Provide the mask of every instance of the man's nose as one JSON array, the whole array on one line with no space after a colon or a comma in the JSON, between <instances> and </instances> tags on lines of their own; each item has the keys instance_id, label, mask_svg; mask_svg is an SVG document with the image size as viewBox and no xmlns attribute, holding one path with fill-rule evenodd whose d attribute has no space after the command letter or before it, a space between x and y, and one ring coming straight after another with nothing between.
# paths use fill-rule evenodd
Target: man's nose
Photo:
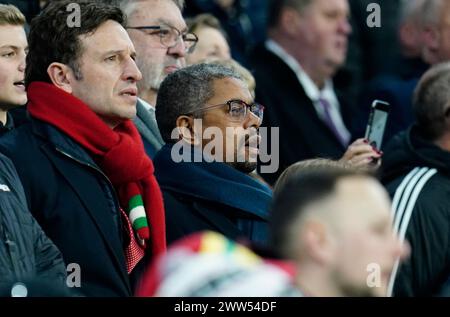
<instances>
[{"instance_id":1,"label":"man's nose","mask_svg":"<svg viewBox=\"0 0 450 317\"><path fill-rule=\"evenodd\" d=\"M342 18L339 23L338 28L340 32L346 35L350 35L352 32L352 27L348 19L349 18Z\"/></svg>"},{"instance_id":2,"label":"man's nose","mask_svg":"<svg viewBox=\"0 0 450 317\"><path fill-rule=\"evenodd\" d=\"M142 79L142 74L138 68L136 64L135 60L130 57L126 65L123 73L126 80L138 81Z\"/></svg>"},{"instance_id":3,"label":"man's nose","mask_svg":"<svg viewBox=\"0 0 450 317\"><path fill-rule=\"evenodd\" d=\"M168 49L168 54L171 55L181 58L181 57L185 57L186 53L186 45L182 37L178 37L176 42L174 46L173 46Z\"/></svg>"},{"instance_id":4,"label":"man's nose","mask_svg":"<svg viewBox=\"0 0 450 317\"><path fill-rule=\"evenodd\" d=\"M248 111L248 112L244 122L244 128L247 129L251 127L259 128L262 122L262 119L260 118L255 114L249 110Z\"/></svg>"}]
</instances>

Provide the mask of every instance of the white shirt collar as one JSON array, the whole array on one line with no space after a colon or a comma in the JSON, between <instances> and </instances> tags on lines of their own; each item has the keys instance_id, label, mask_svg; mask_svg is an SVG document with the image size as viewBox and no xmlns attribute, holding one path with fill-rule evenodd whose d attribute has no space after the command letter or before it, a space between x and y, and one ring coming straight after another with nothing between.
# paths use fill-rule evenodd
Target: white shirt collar
<instances>
[{"instance_id":1,"label":"white shirt collar","mask_svg":"<svg viewBox=\"0 0 450 317\"><path fill-rule=\"evenodd\" d=\"M320 105L319 98L323 98L329 102L331 106L331 116L337 128L341 133L346 141L350 141L350 134L343 121L340 111L339 101L335 93L333 83L331 79L326 79L324 87L321 91L307 73L302 68L299 62L276 42L269 38L265 43L266 48L274 54L276 55L288 65L295 74L309 99L313 102L314 107L319 116L323 119L324 117L324 113L323 109Z\"/></svg>"},{"instance_id":2,"label":"white shirt collar","mask_svg":"<svg viewBox=\"0 0 450 317\"><path fill-rule=\"evenodd\" d=\"M154 110L155 110L155 107L150 104L141 98L138 98L139 100L147 111Z\"/></svg>"},{"instance_id":3,"label":"white shirt collar","mask_svg":"<svg viewBox=\"0 0 450 317\"><path fill-rule=\"evenodd\" d=\"M325 82L324 88L320 90L310 77L302 68L298 61L291 55L287 52L277 43L273 39L268 39L265 44L267 49L282 59L292 70L296 75L299 81L303 87L307 96L313 101L317 101L319 97L323 97L328 100L332 100L336 99L336 98L332 81L328 78Z\"/></svg>"}]
</instances>

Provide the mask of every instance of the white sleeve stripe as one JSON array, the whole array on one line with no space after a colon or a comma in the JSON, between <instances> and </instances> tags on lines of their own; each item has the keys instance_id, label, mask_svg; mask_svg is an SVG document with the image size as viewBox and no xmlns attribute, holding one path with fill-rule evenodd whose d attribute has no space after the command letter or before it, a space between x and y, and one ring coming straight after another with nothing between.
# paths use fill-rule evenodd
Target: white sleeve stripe
<instances>
[{"instance_id":1,"label":"white sleeve stripe","mask_svg":"<svg viewBox=\"0 0 450 317\"><path fill-rule=\"evenodd\" d=\"M407 181L405 177L405 185L399 205L393 211L395 215L394 226L394 232L397 234L408 202L410 198L411 194L415 187L422 177L429 169L426 167L420 169ZM413 170L410 174L414 172Z\"/></svg>"},{"instance_id":2,"label":"white sleeve stripe","mask_svg":"<svg viewBox=\"0 0 450 317\"><path fill-rule=\"evenodd\" d=\"M416 168L407 175L397 189L394 196L394 202L392 206L392 214L395 215L394 231L402 242L405 240L406 233L412 214L416 202L423 188L430 178L437 173L437 169L430 169L425 167L423 168ZM389 282L387 296L392 296L395 279L400 262L397 258ZM398 205L401 196L401 202L399 206Z\"/></svg>"},{"instance_id":3,"label":"white sleeve stripe","mask_svg":"<svg viewBox=\"0 0 450 317\"><path fill-rule=\"evenodd\" d=\"M410 180L420 169L421 168L417 167L411 171L403 180L396 190L393 199L392 206L391 210L392 220L394 220L395 213L398 207L401 197L402 199L403 192Z\"/></svg>"}]
</instances>

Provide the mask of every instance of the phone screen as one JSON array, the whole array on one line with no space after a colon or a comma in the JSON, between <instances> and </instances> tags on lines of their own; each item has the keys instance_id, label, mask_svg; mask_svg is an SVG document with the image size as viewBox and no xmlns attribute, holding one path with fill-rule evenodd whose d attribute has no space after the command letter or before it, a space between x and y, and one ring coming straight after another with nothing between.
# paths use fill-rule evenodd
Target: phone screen
<instances>
[{"instance_id":1,"label":"phone screen","mask_svg":"<svg viewBox=\"0 0 450 317\"><path fill-rule=\"evenodd\" d=\"M384 102L376 101L373 104L366 131L366 137L371 145L377 148L377 149L381 149L382 142L388 116L388 104Z\"/></svg>"}]
</instances>

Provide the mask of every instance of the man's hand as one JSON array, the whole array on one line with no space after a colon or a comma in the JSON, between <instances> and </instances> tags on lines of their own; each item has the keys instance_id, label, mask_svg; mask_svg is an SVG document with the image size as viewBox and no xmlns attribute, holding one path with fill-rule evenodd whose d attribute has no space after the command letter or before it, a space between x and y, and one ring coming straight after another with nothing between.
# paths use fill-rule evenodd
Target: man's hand
<instances>
[{"instance_id":1,"label":"man's hand","mask_svg":"<svg viewBox=\"0 0 450 317\"><path fill-rule=\"evenodd\" d=\"M364 167L377 168L380 166L383 153L377 149L371 146L366 139L361 138L352 143L347 149L343 156L340 160L341 161L356 167Z\"/></svg>"}]
</instances>

